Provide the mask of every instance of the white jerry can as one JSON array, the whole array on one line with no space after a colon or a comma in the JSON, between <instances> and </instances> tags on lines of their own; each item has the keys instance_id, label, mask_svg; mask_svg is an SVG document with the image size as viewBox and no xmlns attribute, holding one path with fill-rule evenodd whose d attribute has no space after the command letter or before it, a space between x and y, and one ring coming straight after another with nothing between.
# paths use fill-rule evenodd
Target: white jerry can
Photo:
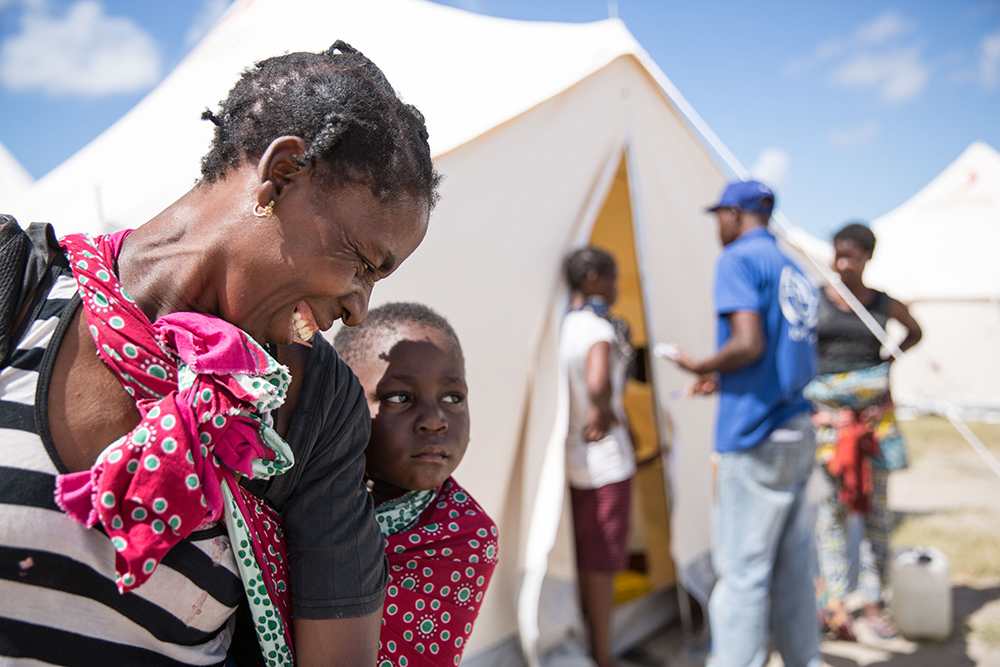
<instances>
[{"instance_id":1,"label":"white jerry can","mask_svg":"<svg viewBox=\"0 0 1000 667\"><path fill-rule=\"evenodd\" d=\"M952 593L949 575L949 563L947 558L939 549L932 547L913 547L898 551L891 565L890 580L892 595L891 608L893 617L902 634L909 639L945 639L951 635L953 619L952 612Z\"/></svg>"}]
</instances>

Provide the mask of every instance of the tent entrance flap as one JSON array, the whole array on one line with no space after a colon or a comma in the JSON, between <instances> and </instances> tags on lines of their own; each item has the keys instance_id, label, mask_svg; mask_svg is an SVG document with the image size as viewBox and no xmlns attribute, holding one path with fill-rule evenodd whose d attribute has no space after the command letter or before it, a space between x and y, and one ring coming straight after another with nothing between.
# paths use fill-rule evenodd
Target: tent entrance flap
<instances>
[{"instance_id":1,"label":"tent entrance flap","mask_svg":"<svg viewBox=\"0 0 1000 667\"><path fill-rule=\"evenodd\" d=\"M654 411L656 405L652 374L649 369L648 338L643 290L637 255L626 160L624 155L604 205L594 224L590 240L591 245L605 250L614 256L618 267L618 299L612 310L629 324L631 344L637 350L636 377L629 380L624 399L624 403L635 448L638 469L633 486L632 511L629 534L630 568L616 580L616 602L623 602L674 583L676 579L674 564L670 554L669 507L665 470L666 460L662 455L661 443L670 441L659 431Z\"/></svg>"}]
</instances>

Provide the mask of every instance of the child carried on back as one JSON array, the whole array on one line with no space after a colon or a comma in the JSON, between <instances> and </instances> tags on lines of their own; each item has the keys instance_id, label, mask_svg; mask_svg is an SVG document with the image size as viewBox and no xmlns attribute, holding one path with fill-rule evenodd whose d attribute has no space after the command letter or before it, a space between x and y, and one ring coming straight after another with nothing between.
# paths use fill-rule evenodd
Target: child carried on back
<instances>
[{"instance_id":1,"label":"child carried on back","mask_svg":"<svg viewBox=\"0 0 1000 667\"><path fill-rule=\"evenodd\" d=\"M463 354L455 332L444 318L420 303L393 303L371 310L361 327L340 329L333 346L362 382L372 418L372 432L366 452L366 472L382 534L387 540L386 552L391 578L385 600L377 666L382 667L419 667L423 665L458 665L497 560L497 528L479 505L451 477L468 447L470 426Z\"/></svg>"}]
</instances>

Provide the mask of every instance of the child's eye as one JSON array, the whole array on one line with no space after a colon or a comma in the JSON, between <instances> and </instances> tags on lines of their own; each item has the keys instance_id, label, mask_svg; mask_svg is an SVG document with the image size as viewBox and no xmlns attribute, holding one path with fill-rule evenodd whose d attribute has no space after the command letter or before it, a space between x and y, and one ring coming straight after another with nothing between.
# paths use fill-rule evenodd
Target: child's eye
<instances>
[{"instance_id":1,"label":"child's eye","mask_svg":"<svg viewBox=\"0 0 1000 667\"><path fill-rule=\"evenodd\" d=\"M466 398L461 394L448 394L442 398L442 401L449 404L459 404L463 402Z\"/></svg>"},{"instance_id":2,"label":"child's eye","mask_svg":"<svg viewBox=\"0 0 1000 667\"><path fill-rule=\"evenodd\" d=\"M384 402L396 404L402 404L410 400L406 394L398 393L383 396L380 400Z\"/></svg>"}]
</instances>

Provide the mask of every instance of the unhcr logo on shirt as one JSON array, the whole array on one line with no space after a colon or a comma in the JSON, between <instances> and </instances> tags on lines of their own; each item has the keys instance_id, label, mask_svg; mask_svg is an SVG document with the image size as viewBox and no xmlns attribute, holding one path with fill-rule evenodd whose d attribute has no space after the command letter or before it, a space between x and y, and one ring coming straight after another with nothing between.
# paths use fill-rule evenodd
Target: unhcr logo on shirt
<instances>
[{"instance_id":1,"label":"unhcr logo on shirt","mask_svg":"<svg viewBox=\"0 0 1000 667\"><path fill-rule=\"evenodd\" d=\"M807 277L787 264L782 270L779 283L779 302L782 313L789 325L789 338L796 342L812 339L818 322L819 299L816 291Z\"/></svg>"}]
</instances>

